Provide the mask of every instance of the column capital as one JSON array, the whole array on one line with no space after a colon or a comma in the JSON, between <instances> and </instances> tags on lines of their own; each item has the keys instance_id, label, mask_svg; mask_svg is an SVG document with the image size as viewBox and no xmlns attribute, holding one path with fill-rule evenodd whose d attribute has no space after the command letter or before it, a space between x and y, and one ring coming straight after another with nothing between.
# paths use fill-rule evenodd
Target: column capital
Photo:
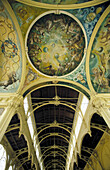
<instances>
[{"instance_id":1,"label":"column capital","mask_svg":"<svg viewBox=\"0 0 110 170\"><path fill-rule=\"evenodd\" d=\"M16 109L21 106L23 105L23 96L21 95L17 95L13 97L12 96L11 100L9 99L7 103L8 105L8 106L12 107Z\"/></svg>"},{"instance_id":2,"label":"column capital","mask_svg":"<svg viewBox=\"0 0 110 170\"><path fill-rule=\"evenodd\" d=\"M92 99L92 106L97 109L104 108L110 108L110 99L109 98L101 97L95 97L93 98Z\"/></svg>"},{"instance_id":3,"label":"column capital","mask_svg":"<svg viewBox=\"0 0 110 170\"><path fill-rule=\"evenodd\" d=\"M0 107L10 107L17 108L19 106L23 105L23 96L18 94L16 94L12 95L14 94L10 95L0 96Z\"/></svg>"}]
</instances>

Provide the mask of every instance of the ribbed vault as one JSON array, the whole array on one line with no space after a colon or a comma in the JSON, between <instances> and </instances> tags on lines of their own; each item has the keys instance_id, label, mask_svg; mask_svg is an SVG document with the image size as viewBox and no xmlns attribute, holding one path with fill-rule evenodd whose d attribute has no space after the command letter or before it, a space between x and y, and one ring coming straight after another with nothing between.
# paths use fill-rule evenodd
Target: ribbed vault
<instances>
[{"instance_id":1,"label":"ribbed vault","mask_svg":"<svg viewBox=\"0 0 110 170\"><path fill-rule=\"evenodd\" d=\"M34 114L37 132L36 133L36 137L38 137L41 151L42 156L41 159L43 161L45 169L65 169L68 150L68 148L70 141L71 132L75 114L76 107L78 102L79 92L75 90L63 86L59 86L57 85L55 86L49 86L36 90L34 90L31 94L31 99L34 112L33 112L29 114Z\"/></svg>"}]
</instances>

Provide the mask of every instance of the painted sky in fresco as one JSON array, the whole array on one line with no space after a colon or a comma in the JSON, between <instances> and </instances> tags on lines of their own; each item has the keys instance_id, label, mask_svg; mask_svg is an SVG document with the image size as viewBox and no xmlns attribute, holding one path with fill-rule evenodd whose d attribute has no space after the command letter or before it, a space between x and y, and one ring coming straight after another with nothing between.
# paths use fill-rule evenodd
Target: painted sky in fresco
<instances>
[{"instance_id":1,"label":"painted sky in fresco","mask_svg":"<svg viewBox=\"0 0 110 170\"><path fill-rule=\"evenodd\" d=\"M18 88L20 83L22 68L21 49L19 40L16 29L11 18L9 14L1 2L0 3L0 14L1 12L0 18L0 22L2 23L0 26L0 58L1 56L0 63L0 92L15 92Z\"/></svg>"}]
</instances>

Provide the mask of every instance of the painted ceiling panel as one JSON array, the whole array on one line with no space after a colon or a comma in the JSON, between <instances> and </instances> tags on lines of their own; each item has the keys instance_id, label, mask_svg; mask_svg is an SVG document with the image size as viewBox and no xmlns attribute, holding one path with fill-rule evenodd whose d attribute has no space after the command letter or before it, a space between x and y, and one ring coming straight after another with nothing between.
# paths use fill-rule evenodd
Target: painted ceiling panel
<instances>
[{"instance_id":1,"label":"painted ceiling panel","mask_svg":"<svg viewBox=\"0 0 110 170\"><path fill-rule=\"evenodd\" d=\"M22 68L22 63L21 48L19 39L16 28L7 10L0 0L0 23L1 21L0 30L0 92L13 92L17 91L18 88L20 83Z\"/></svg>"},{"instance_id":2,"label":"painted ceiling panel","mask_svg":"<svg viewBox=\"0 0 110 170\"><path fill-rule=\"evenodd\" d=\"M96 35L96 37L93 43L92 50L91 49L90 64L90 69L91 81L94 88L96 92L104 92L109 93L110 91L110 13L105 19L99 29Z\"/></svg>"},{"instance_id":3,"label":"painted ceiling panel","mask_svg":"<svg viewBox=\"0 0 110 170\"><path fill-rule=\"evenodd\" d=\"M28 55L30 60L36 69L45 74L52 76L61 76L69 73L75 69L80 63L83 57L84 53L85 43L85 39L84 34L79 24L72 18L64 14L56 15L58 14L49 14L44 16L34 23L29 33L27 43L28 51Z\"/></svg>"}]
</instances>

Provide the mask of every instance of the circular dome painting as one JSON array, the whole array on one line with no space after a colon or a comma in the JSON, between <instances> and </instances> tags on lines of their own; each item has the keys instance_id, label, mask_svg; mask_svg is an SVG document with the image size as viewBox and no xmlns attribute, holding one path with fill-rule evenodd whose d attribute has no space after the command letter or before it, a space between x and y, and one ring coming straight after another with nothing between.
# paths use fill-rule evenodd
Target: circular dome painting
<instances>
[{"instance_id":1,"label":"circular dome painting","mask_svg":"<svg viewBox=\"0 0 110 170\"><path fill-rule=\"evenodd\" d=\"M84 33L83 32L81 27L80 26L74 19L67 15L63 14L55 14L51 13L51 14L46 15L36 21L31 28L28 35L27 42L28 52L28 56L31 62L37 70L38 70L44 74L51 76L62 76L67 74L74 70L80 63L84 55L85 41Z\"/></svg>"}]
</instances>

